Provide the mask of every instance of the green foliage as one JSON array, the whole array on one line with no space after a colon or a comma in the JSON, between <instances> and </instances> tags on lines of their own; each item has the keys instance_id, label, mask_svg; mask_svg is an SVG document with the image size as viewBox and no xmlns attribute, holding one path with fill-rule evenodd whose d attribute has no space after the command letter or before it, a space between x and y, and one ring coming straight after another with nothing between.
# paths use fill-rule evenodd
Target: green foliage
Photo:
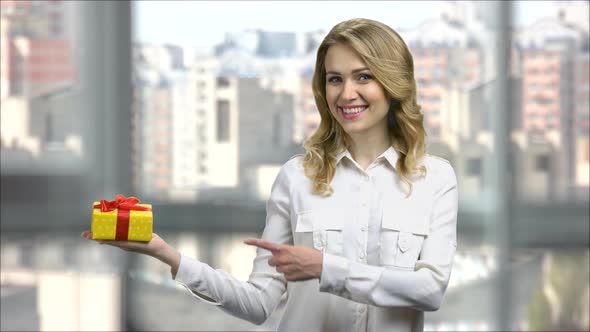
<instances>
[{"instance_id":1,"label":"green foliage","mask_svg":"<svg viewBox=\"0 0 590 332\"><path fill-rule=\"evenodd\" d=\"M534 294L529 304L528 313L529 328L533 331L571 331L588 329L588 326L581 326L581 317L587 317L588 313L582 304L588 295L590 270L589 252L575 252L564 251L549 253L544 257L545 264L543 289L538 289ZM547 287L553 290L558 299L555 304L550 304L543 291ZM560 312L555 321L551 321L554 312Z\"/></svg>"},{"instance_id":2,"label":"green foliage","mask_svg":"<svg viewBox=\"0 0 590 332\"><path fill-rule=\"evenodd\" d=\"M551 325L551 310L549 304L544 295L541 289L537 289L533 296L532 300L530 301L528 310L529 330L534 331L544 331L549 329Z\"/></svg>"}]
</instances>

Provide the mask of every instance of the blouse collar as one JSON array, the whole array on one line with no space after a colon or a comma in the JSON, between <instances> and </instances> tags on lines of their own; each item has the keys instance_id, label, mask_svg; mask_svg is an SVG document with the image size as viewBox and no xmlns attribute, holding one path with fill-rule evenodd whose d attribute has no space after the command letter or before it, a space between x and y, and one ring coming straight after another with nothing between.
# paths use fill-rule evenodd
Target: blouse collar
<instances>
[{"instance_id":1,"label":"blouse collar","mask_svg":"<svg viewBox=\"0 0 590 332\"><path fill-rule=\"evenodd\" d=\"M394 148L390 146L387 150L382 153L377 159L377 160L382 159L384 159L395 169L397 161L399 156L397 152ZM348 149L345 149L336 156L336 164L337 164L345 157L352 161L354 160Z\"/></svg>"}]
</instances>

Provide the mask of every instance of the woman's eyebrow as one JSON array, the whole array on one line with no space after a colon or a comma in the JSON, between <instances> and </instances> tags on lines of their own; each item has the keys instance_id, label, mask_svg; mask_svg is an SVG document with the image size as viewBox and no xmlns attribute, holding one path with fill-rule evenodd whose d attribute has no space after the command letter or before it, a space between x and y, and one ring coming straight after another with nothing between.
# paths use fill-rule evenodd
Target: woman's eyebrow
<instances>
[{"instance_id":1,"label":"woman's eyebrow","mask_svg":"<svg viewBox=\"0 0 590 332\"><path fill-rule=\"evenodd\" d=\"M353 74L359 72L366 71L370 69L368 67L365 67L361 68L355 69L350 72ZM326 74L339 75L340 75L340 73L336 71L327 71Z\"/></svg>"}]
</instances>

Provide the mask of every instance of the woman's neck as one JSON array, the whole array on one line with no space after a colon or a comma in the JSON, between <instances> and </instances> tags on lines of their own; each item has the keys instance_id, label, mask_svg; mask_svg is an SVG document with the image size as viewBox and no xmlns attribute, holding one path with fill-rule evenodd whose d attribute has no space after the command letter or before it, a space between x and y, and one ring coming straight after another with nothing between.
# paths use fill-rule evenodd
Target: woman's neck
<instances>
[{"instance_id":1,"label":"woman's neck","mask_svg":"<svg viewBox=\"0 0 590 332\"><path fill-rule=\"evenodd\" d=\"M363 169L367 169L372 162L392 145L388 136L373 136L351 137L351 143L349 150L353 158Z\"/></svg>"}]
</instances>

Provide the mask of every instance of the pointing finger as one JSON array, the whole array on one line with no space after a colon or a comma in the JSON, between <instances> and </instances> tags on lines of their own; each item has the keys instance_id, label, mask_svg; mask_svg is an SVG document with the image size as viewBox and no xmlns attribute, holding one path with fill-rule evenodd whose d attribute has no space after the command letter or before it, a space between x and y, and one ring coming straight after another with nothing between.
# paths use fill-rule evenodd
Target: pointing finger
<instances>
[{"instance_id":1,"label":"pointing finger","mask_svg":"<svg viewBox=\"0 0 590 332\"><path fill-rule=\"evenodd\" d=\"M257 239L250 239L243 242L246 244L251 245L274 252L278 251L283 247L279 244L276 244L268 241Z\"/></svg>"}]
</instances>

